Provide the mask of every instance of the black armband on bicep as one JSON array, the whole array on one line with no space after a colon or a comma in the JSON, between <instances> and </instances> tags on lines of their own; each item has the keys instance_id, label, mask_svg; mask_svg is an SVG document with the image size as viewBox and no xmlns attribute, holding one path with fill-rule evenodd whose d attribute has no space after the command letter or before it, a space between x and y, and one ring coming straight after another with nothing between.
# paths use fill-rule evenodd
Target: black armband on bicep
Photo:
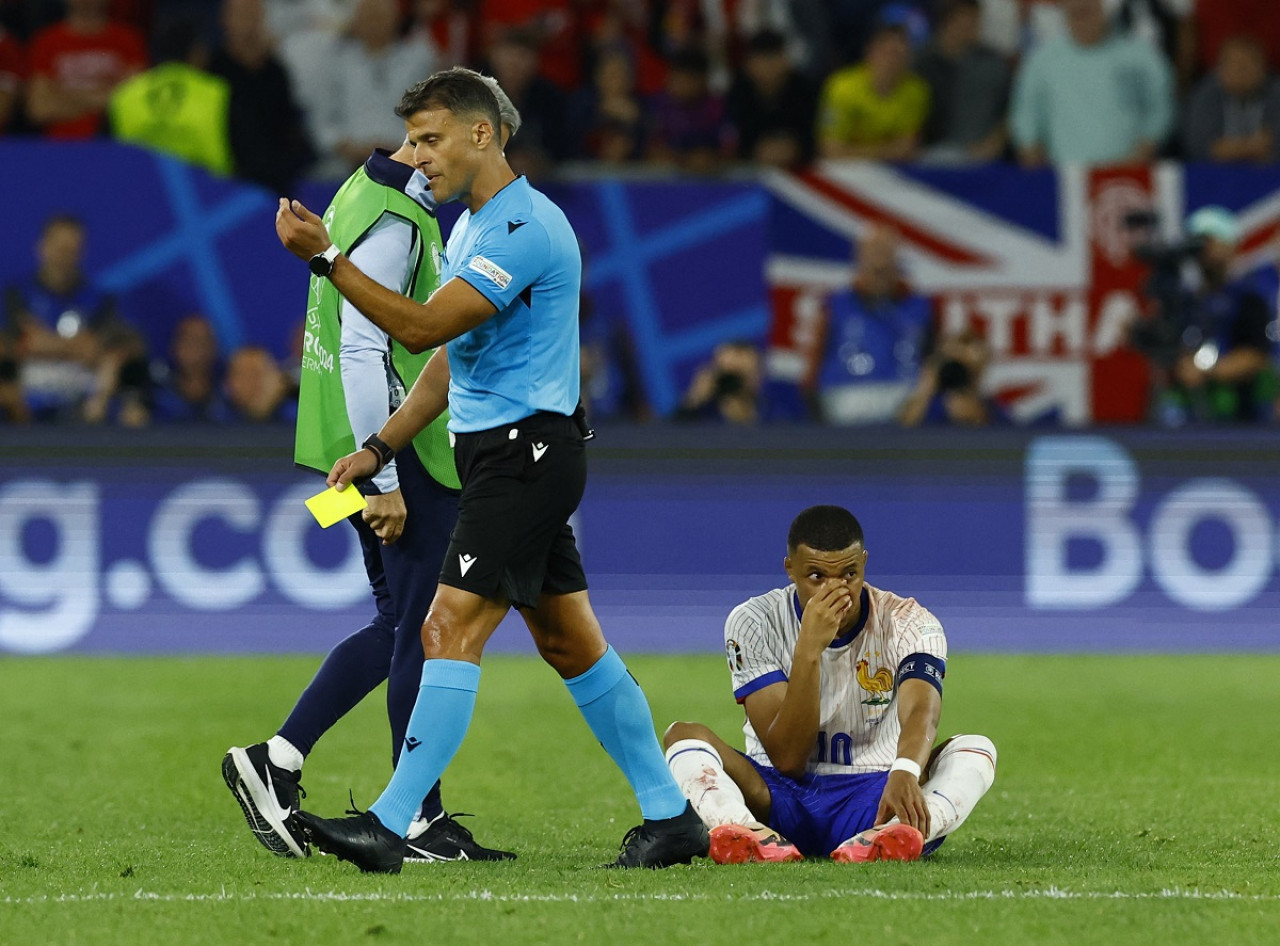
<instances>
[{"instance_id":1,"label":"black armband on bicep","mask_svg":"<svg viewBox=\"0 0 1280 946\"><path fill-rule=\"evenodd\" d=\"M898 668L896 678L896 685L900 686L906 679L922 679L934 686L941 696L945 674L946 660L935 655L924 653L914 653L903 659Z\"/></svg>"}]
</instances>

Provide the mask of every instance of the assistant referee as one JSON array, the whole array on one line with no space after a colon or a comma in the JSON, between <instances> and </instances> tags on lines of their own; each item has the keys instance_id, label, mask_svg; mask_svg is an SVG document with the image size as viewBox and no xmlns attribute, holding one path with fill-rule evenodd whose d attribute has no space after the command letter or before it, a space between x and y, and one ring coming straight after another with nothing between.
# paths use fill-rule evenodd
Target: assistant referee
<instances>
[{"instance_id":1,"label":"assistant referee","mask_svg":"<svg viewBox=\"0 0 1280 946\"><path fill-rule=\"evenodd\" d=\"M409 89L397 109L415 149L414 160L439 204L458 199L466 207L448 239L441 287L424 305L386 289L367 277L335 248L320 218L297 202L281 200L275 223L282 242L383 330L413 352L448 345L447 403L462 489L459 518L423 629L425 661L419 693L394 777L370 810L347 819L323 819L302 811L294 817L315 845L368 871L398 872L403 858L405 832L422 797L457 752L473 714L483 647L511 606L519 609L544 659L560 674L593 733L630 781L645 820L624 838L617 867L664 867L707 854L708 831L680 792L666 767L645 696L604 637L589 602L586 580L568 519L581 501L586 477L583 430L574 417L579 397L578 309L582 266L576 236L560 208L511 170L500 148L498 103L484 82L466 70L446 70ZM358 451L338 461L328 479L337 485L372 475L447 405L442 372L424 371L399 410Z\"/></svg>"}]
</instances>

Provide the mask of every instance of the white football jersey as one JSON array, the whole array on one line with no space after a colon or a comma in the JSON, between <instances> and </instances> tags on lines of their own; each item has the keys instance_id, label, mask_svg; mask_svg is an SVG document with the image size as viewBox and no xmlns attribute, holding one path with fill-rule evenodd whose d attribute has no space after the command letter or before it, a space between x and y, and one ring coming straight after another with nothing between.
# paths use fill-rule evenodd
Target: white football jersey
<instances>
[{"instance_id":1,"label":"white football jersey","mask_svg":"<svg viewBox=\"0 0 1280 946\"><path fill-rule=\"evenodd\" d=\"M930 654L945 662L947 651L945 635L937 617L913 600L864 584L863 611L859 626L827 647L821 659L820 729L806 769L813 773L826 774L886 771L895 759L900 731L896 703L896 679L899 666L909 654ZM740 703L750 694L771 684L787 681L802 622L794 583L746 601L731 612L725 624L725 642L735 696ZM763 765L773 765L748 718L744 723L747 755Z\"/></svg>"}]
</instances>

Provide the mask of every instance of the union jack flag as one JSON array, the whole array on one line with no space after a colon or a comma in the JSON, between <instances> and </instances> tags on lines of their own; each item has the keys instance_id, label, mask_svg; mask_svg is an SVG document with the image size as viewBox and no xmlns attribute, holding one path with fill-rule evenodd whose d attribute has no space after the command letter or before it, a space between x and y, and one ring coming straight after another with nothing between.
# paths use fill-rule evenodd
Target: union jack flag
<instances>
[{"instance_id":1,"label":"union jack flag","mask_svg":"<svg viewBox=\"0 0 1280 946\"><path fill-rule=\"evenodd\" d=\"M1129 326L1150 309L1144 294L1150 271L1131 252L1138 235L1125 221L1132 211L1155 211L1161 239L1175 239L1187 212L1212 203L1237 212L1243 233L1238 264L1243 270L1271 264L1280 227L1280 171L1165 164L1141 167L1025 171L1001 165L979 168L908 168L864 162L827 163L800 174L774 173L766 181L774 199L766 271L774 312L768 364L773 378L799 382L807 377L817 356L827 295L852 281L851 247L867 226L888 223L900 233L904 271L913 287L934 297L943 331L973 327L987 338L993 358L984 383L1018 421L1029 422L1050 417L1074 426L1094 422L1141 422L1148 414L1151 369L1144 357L1128 345Z\"/></svg>"}]
</instances>

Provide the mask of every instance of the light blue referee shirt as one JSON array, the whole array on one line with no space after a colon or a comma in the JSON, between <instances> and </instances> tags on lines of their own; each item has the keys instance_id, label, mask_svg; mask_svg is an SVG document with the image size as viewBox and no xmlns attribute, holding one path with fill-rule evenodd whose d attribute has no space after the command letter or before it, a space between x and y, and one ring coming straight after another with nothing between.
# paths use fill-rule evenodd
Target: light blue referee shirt
<instances>
[{"instance_id":1,"label":"light blue referee shirt","mask_svg":"<svg viewBox=\"0 0 1280 946\"><path fill-rule=\"evenodd\" d=\"M448 343L450 430L456 433L475 432L513 423L541 410L572 416L579 400L579 306L581 259L575 234L560 208L520 176L501 190L474 214L465 210L453 228L446 247L442 284L455 277L465 280L499 308L494 317Z\"/></svg>"}]
</instances>

